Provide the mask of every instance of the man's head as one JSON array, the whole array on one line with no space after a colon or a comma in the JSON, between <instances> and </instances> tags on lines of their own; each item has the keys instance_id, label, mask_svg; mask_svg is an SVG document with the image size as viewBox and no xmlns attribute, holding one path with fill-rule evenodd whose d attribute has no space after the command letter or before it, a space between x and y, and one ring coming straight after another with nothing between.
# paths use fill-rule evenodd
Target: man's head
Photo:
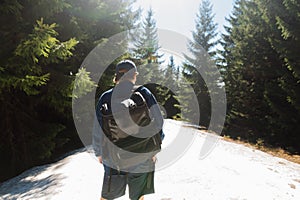
<instances>
[{"instance_id":1,"label":"man's head","mask_svg":"<svg viewBox=\"0 0 300 200\"><path fill-rule=\"evenodd\" d=\"M137 74L138 74L136 66L131 60L123 60L117 64L116 67L116 72L114 81L117 83L120 81L125 80L131 81L131 82L135 83Z\"/></svg>"}]
</instances>

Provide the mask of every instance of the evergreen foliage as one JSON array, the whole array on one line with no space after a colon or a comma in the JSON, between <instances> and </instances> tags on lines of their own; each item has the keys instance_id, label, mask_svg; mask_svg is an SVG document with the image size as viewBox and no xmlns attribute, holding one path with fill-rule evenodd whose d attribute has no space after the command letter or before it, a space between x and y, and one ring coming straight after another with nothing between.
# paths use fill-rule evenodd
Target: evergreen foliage
<instances>
[{"instance_id":1,"label":"evergreen foliage","mask_svg":"<svg viewBox=\"0 0 300 200\"><path fill-rule=\"evenodd\" d=\"M154 80L156 76L160 74L160 66L161 62L159 59L163 56L159 54L159 49L160 49L157 30L156 24L156 20L154 18L154 14L151 8L147 12L147 14L141 25L141 27L135 35L134 41L134 48L132 53L133 58L137 60L140 67L138 70L140 75L138 78L138 82L148 83L154 82L158 79Z\"/></svg>"},{"instance_id":2,"label":"evergreen foliage","mask_svg":"<svg viewBox=\"0 0 300 200\"><path fill-rule=\"evenodd\" d=\"M162 109L164 113L163 112L164 117L171 118L177 115L178 109L174 107L176 101L173 93L167 85L168 81L173 81L173 75L167 78L165 78L168 73L174 73L170 71L174 64L174 63L170 66L164 66L164 61L162 58L164 55L160 52L160 48L156 22L152 8L147 11L147 14L145 18L142 22L140 30L134 34L133 42L134 40L134 47L132 51L132 56L138 65L138 69L139 75L137 78L137 84L146 84L147 88L153 93Z\"/></svg>"},{"instance_id":3,"label":"evergreen foliage","mask_svg":"<svg viewBox=\"0 0 300 200\"><path fill-rule=\"evenodd\" d=\"M196 26L188 46L191 56L185 55L185 61L181 68L175 65L174 57L170 57L169 65L164 66L160 49L154 12L150 8L145 19L139 24L140 10L134 10L132 6L134 0L3 0L0 4L0 133L1 181L16 175L30 167L49 162L70 150L82 146L81 142L76 132L72 116L72 97L77 98L88 94L93 88L97 87L96 98L104 91L113 86L112 82L115 63L108 67L98 83L94 83L91 78L95 72L89 72L81 65L84 59L95 46L106 41L112 35L141 26L141 33L135 33L135 48L115 61L127 58L133 59L138 66L139 75L137 83L148 83L148 87L156 96L159 103L167 109L167 117L185 118L184 114L191 116L195 114L194 105L189 102L192 94L196 94L199 103L200 113L199 125L207 127L210 122L211 112L210 88L222 87L222 80L225 84L228 106L224 134L254 142L260 141L267 145L284 148L292 153L300 153L299 141L300 117L300 58L298 48L300 44L300 2L296 0L237 0L231 16L227 19L230 25L224 29L228 32L222 35L222 42L217 39L217 28L212 11L212 5L209 0L202 0L196 18ZM163 87L168 82L173 82L180 92L177 96L169 88ZM220 79L211 67L218 62L224 80ZM223 45L222 57L218 58L216 46L219 42ZM127 48L125 42L120 44L120 48ZM210 81L205 82L203 76ZM201 71L200 75L195 68ZM76 96L72 93L74 88Z\"/></svg>"},{"instance_id":4,"label":"evergreen foliage","mask_svg":"<svg viewBox=\"0 0 300 200\"><path fill-rule=\"evenodd\" d=\"M197 97L199 103L200 115L200 119L199 124L207 128L210 122L211 111L210 92L207 84L217 84L218 82L215 72L212 67L212 60L216 59L216 46L218 41L215 37L218 35L217 31L217 25L214 21L214 15L212 12L212 5L209 0L203 0L199 7L196 19L196 28L193 32L193 40L189 41L188 48L192 56L185 55L186 62L184 64L184 76L192 83L192 87ZM204 79L204 76L211 81L206 83ZM200 70L201 74L198 74Z\"/></svg>"},{"instance_id":5,"label":"evergreen foliage","mask_svg":"<svg viewBox=\"0 0 300 200\"><path fill-rule=\"evenodd\" d=\"M162 83L162 87L159 87L159 95L163 97L165 97L161 99L162 104L164 107L167 113L165 113L165 117L168 118L177 118L179 113L180 113L180 109L175 105L179 105L178 99L176 99L176 94L180 88L179 87L179 83L180 81L177 72L178 74L179 67L175 65L174 56L170 56L168 65L163 70L163 74L164 78Z\"/></svg>"},{"instance_id":6,"label":"evergreen foliage","mask_svg":"<svg viewBox=\"0 0 300 200\"><path fill-rule=\"evenodd\" d=\"M267 145L281 147L294 153L299 151L299 147L298 142L300 138L298 131L299 127L299 76L298 72L299 66L299 56L297 48L299 35L299 2L289 0L283 1L253 0L249 1L243 0L239 0L236 4L233 14L228 20L232 26L226 28L228 32L223 38L223 44L224 48L223 55L225 59L224 70L224 78L226 85L228 108L228 115L226 129L226 133L236 137L238 136L252 142L262 140Z\"/></svg>"},{"instance_id":7,"label":"evergreen foliage","mask_svg":"<svg viewBox=\"0 0 300 200\"><path fill-rule=\"evenodd\" d=\"M98 43L112 35L134 26L138 12L131 9L133 1L111 0L26 0L22 1L16 0L5 0L0 2L0 41L2 46L0 50L0 139L1 175L0 180L6 179L17 174L30 167L50 161L72 149L77 148L82 145L76 132L72 116L72 94L75 77L80 77L74 90L79 89L78 95L85 95L96 85L91 81L89 73L83 68L79 68L83 60Z\"/></svg>"},{"instance_id":8,"label":"evergreen foliage","mask_svg":"<svg viewBox=\"0 0 300 200\"><path fill-rule=\"evenodd\" d=\"M163 90L161 87L163 78L162 73L161 65L162 61L159 59L164 55L160 55L159 50L160 49L158 36L156 24L156 20L154 18L154 13L151 7L147 12L145 19L141 22L139 30L133 34L133 44L134 46L131 53L133 58L138 66L138 70L139 74L137 78L137 84L145 85L156 97L159 104L163 106L165 102L165 94L161 91Z\"/></svg>"}]
</instances>

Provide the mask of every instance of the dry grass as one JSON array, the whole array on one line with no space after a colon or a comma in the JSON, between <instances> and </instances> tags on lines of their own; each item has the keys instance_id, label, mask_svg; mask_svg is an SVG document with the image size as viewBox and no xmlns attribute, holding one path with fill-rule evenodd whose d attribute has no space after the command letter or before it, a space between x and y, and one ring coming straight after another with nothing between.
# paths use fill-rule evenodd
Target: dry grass
<instances>
[{"instance_id":1,"label":"dry grass","mask_svg":"<svg viewBox=\"0 0 300 200\"><path fill-rule=\"evenodd\" d=\"M264 141L262 140L257 140L257 142L256 144L252 144L248 142L244 141L239 138L237 139L233 139L229 137L231 136L220 136L223 139L223 140L236 143L241 144L250 148L263 151L274 156L282 158L295 163L300 164L300 155L293 155L286 151L280 148L272 148L265 146ZM192 125L187 123L183 125L183 126L196 129L199 130L201 130L201 132L211 133L212 134L216 134L206 130L205 127L199 127L201 126ZM218 134L215 135L217 135L219 136Z\"/></svg>"},{"instance_id":2,"label":"dry grass","mask_svg":"<svg viewBox=\"0 0 300 200\"><path fill-rule=\"evenodd\" d=\"M260 150L267 153L277 157L283 158L292 162L300 164L300 155L293 155L286 151L280 148L272 148L264 146L263 142L259 141L258 142L257 144L253 144L237 139L236 140L226 136L223 136L222 138L223 140L232 142L236 143L241 144L248 147L253 149Z\"/></svg>"}]
</instances>

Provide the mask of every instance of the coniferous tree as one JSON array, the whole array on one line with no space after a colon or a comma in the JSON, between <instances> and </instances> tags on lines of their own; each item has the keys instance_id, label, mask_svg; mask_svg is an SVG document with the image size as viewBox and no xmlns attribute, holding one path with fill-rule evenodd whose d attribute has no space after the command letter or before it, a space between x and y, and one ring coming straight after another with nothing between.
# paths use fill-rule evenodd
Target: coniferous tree
<instances>
[{"instance_id":1,"label":"coniferous tree","mask_svg":"<svg viewBox=\"0 0 300 200\"><path fill-rule=\"evenodd\" d=\"M200 111L200 119L199 124L203 126L208 127L210 121L211 109L210 100L210 96L207 83L212 85L218 82L215 70L210 66L214 63L210 62L215 59L216 53L216 46L218 41L216 38L217 34L217 25L214 21L214 15L212 12L212 5L209 0L203 0L199 7L196 19L196 29L193 33L193 40L188 43L188 48L192 56L185 55L186 62L184 64L184 68L185 76L192 82L192 86L198 99ZM205 82L204 77L206 80L210 80L210 84ZM199 71L202 73L200 75Z\"/></svg>"},{"instance_id":2,"label":"coniferous tree","mask_svg":"<svg viewBox=\"0 0 300 200\"><path fill-rule=\"evenodd\" d=\"M170 56L168 65L167 65L163 71L164 79L162 83L162 87L159 88L159 95L164 97L165 98L161 100L162 104L165 108L167 113L166 114L166 118L177 118L178 114L179 114L179 110L177 106L179 102L178 101L175 94L178 92L179 88L179 78L177 74L178 66L177 67L174 60L174 56Z\"/></svg>"},{"instance_id":3,"label":"coniferous tree","mask_svg":"<svg viewBox=\"0 0 300 200\"><path fill-rule=\"evenodd\" d=\"M133 52L133 57L139 61L140 66L139 73L142 76L138 77L138 81L148 82L155 81L156 76L160 74L160 70L159 65L163 62L159 59L163 56L158 53L160 48L159 43L157 32L156 21L154 18L154 14L152 8L150 8L147 13L147 15L145 19L142 23L141 29L139 33L134 36L138 37L136 39L135 46ZM144 80L139 80L140 77Z\"/></svg>"},{"instance_id":4,"label":"coniferous tree","mask_svg":"<svg viewBox=\"0 0 300 200\"><path fill-rule=\"evenodd\" d=\"M166 88L162 88L164 78L163 77L163 71L161 65L163 63L162 59L163 55L158 51L160 50L159 41L156 24L156 20L154 18L154 13L151 7L147 12L147 14L144 21L142 21L141 28L138 32L134 34L134 47L132 50L132 56L135 60L138 65L138 69L139 75L137 78L137 84L145 84L151 92L155 95L158 102L160 106L164 106L168 96L164 96L167 94Z\"/></svg>"},{"instance_id":5,"label":"coniferous tree","mask_svg":"<svg viewBox=\"0 0 300 200\"><path fill-rule=\"evenodd\" d=\"M234 36L238 32L233 28L240 26L241 22L239 19L239 16L242 15L242 3L240 0L235 2L234 8L232 13L230 17L226 19L229 22L230 26L226 26L224 27L227 33L222 34L222 39L221 43L223 47L222 54L223 58L222 63L223 69L222 71L225 83L226 90L227 106L227 115L226 122L225 126L226 134L231 133L231 136L235 131L235 124L234 120L244 116L239 115L235 110L232 115L230 110L233 110L234 104L235 102L238 103L238 98L236 94L237 91L236 88L239 84L235 81L238 80L238 70L234 62L235 43ZM231 130L226 130L226 128L229 129L229 126Z\"/></svg>"},{"instance_id":6,"label":"coniferous tree","mask_svg":"<svg viewBox=\"0 0 300 200\"><path fill-rule=\"evenodd\" d=\"M288 0L283 2L278 0L270 2L264 0L256 1L259 8L263 14L263 19L268 26L267 27L270 33L267 38L271 46L278 54L282 62L278 64L274 62L273 67L277 66L280 75L274 82L274 86L268 85L265 95L273 114L273 116L269 118L270 129L272 130L273 136L269 141L276 144L276 143L292 152L300 152L295 141L299 140L300 136L294 130L299 130L300 112L300 91L299 87L300 77L300 57L297 49L299 45L300 32L299 31L300 25L299 13L300 4L295 1Z\"/></svg>"},{"instance_id":7,"label":"coniferous tree","mask_svg":"<svg viewBox=\"0 0 300 200\"><path fill-rule=\"evenodd\" d=\"M263 141L267 144L278 147L282 147L293 152L300 152L295 142L299 137L293 130L300 128L297 122L299 114L297 99L295 93L298 79L293 72L298 66L297 64L293 65L289 60L287 52L292 52L288 55L294 55L293 62L297 60L296 48L292 44L285 46L291 41L297 38L296 34L289 38L285 38L285 34L282 24L290 29L288 33L296 30L291 24L293 19L297 19L297 11L293 12L292 5L297 6L291 1L285 1L282 5L281 1L272 2L261 0L256 0L248 1L240 0L235 7L233 15L229 20L231 27L227 27L228 34L223 36L224 43L224 50L223 55L226 62L224 66L228 106L227 130L232 136L241 137L253 142L258 140ZM286 23L280 23L283 18Z\"/></svg>"},{"instance_id":8,"label":"coniferous tree","mask_svg":"<svg viewBox=\"0 0 300 200\"><path fill-rule=\"evenodd\" d=\"M216 54L216 48L215 48L219 41L215 38L218 36L217 28L218 24L214 22L215 13L214 15L212 11L213 6L210 2L209 0L202 0L202 1L199 7L199 10L197 14L195 23L196 23L195 31L193 31L193 42L190 43L190 49L194 55L195 54L196 54L197 47L199 47L194 43L198 42L196 43L203 48L213 59ZM192 48L194 47L195 49Z\"/></svg>"},{"instance_id":9,"label":"coniferous tree","mask_svg":"<svg viewBox=\"0 0 300 200\"><path fill-rule=\"evenodd\" d=\"M71 90L71 86L66 87L62 83L59 90L49 91L47 84L55 80L55 76L49 68L65 61L72 56L72 52L77 42L74 38L63 42L57 39L58 33L55 29L57 24L45 24L42 17L34 26L32 31L28 33L21 29L13 43L8 38L12 35L8 32L2 32L3 36L4 46L12 45L8 50L4 51L5 57L1 55L1 65L3 69L0 74L1 90L1 119L5 119L0 123L1 135L1 156L5 161L1 169L4 175L1 179L5 178L19 172L24 169L49 158L52 154L54 149L67 142L65 138L60 138L58 135L65 129L66 125L53 118L56 111L59 113L65 111L67 103L61 104L62 101L55 102L54 93L57 92L64 98L70 98ZM9 12L2 14L6 17L11 14L16 23L24 23L24 16L14 16ZM46 106L52 107L57 102L56 110L48 110ZM9 31L10 26L4 23L5 31ZM47 95L52 100L44 104ZM71 84L71 79L66 79L65 82ZM53 92L52 95L47 92Z\"/></svg>"},{"instance_id":10,"label":"coniferous tree","mask_svg":"<svg viewBox=\"0 0 300 200\"><path fill-rule=\"evenodd\" d=\"M180 120L186 121L194 124L198 124L199 123L198 114L196 107L198 104L197 96L194 96L195 92L193 87L195 83L190 81L194 79L190 71L185 71L184 67L181 67L183 71L180 71L179 68L176 70L179 70L179 74L177 75L176 73L176 83L178 86L177 94L174 97L177 102L178 103L173 106L178 109L178 113L173 118Z\"/></svg>"},{"instance_id":11,"label":"coniferous tree","mask_svg":"<svg viewBox=\"0 0 300 200\"><path fill-rule=\"evenodd\" d=\"M103 39L133 26L136 14L130 7L133 1L111 0L92 1L80 0L51 0L47 1L41 0L26 0L24 1L3 1L0 5L0 24L1 28L0 39L2 47L0 51L0 114L1 120L0 125L1 135L0 154L3 159L1 166L1 180L14 175L31 166L47 162L71 149L77 148L82 145L76 132L72 116L72 93L75 75L83 78L77 84L83 95L95 86L89 77L89 73L83 69L78 70L83 60L94 47Z\"/></svg>"},{"instance_id":12,"label":"coniferous tree","mask_svg":"<svg viewBox=\"0 0 300 200\"><path fill-rule=\"evenodd\" d=\"M227 77L225 79L229 108L229 120L233 120L231 124L246 128L239 131L233 129L234 132L243 132L243 136L250 140L252 135L256 132L265 133L264 126L263 124L266 124L266 119L260 118L263 113L266 117L270 114L264 99L264 86L266 82L277 76L274 72L272 76L268 71L269 66L268 66L262 55L274 55L274 53L263 36L264 29L260 26L263 26L259 11L257 10L257 6L253 2L241 0L236 8L238 10L234 11L239 15L232 18L234 26L232 27L231 34L231 38L232 44L225 47L226 51L230 51L230 54L225 55L227 63L226 70Z\"/></svg>"}]
</instances>

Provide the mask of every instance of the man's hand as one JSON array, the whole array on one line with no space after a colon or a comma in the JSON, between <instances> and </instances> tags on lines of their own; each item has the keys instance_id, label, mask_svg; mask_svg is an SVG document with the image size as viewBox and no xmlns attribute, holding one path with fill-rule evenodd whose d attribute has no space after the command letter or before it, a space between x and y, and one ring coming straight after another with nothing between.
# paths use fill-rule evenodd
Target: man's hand
<instances>
[{"instance_id":1,"label":"man's hand","mask_svg":"<svg viewBox=\"0 0 300 200\"><path fill-rule=\"evenodd\" d=\"M102 156L99 156L98 159L99 163L103 164Z\"/></svg>"},{"instance_id":2,"label":"man's hand","mask_svg":"<svg viewBox=\"0 0 300 200\"><path fill-rule=\"evenodd\" d=\"M153 155L152 160L155 164L157 162L157 158L158 157L154 156Z\"/></svg>"}]
</instances>

